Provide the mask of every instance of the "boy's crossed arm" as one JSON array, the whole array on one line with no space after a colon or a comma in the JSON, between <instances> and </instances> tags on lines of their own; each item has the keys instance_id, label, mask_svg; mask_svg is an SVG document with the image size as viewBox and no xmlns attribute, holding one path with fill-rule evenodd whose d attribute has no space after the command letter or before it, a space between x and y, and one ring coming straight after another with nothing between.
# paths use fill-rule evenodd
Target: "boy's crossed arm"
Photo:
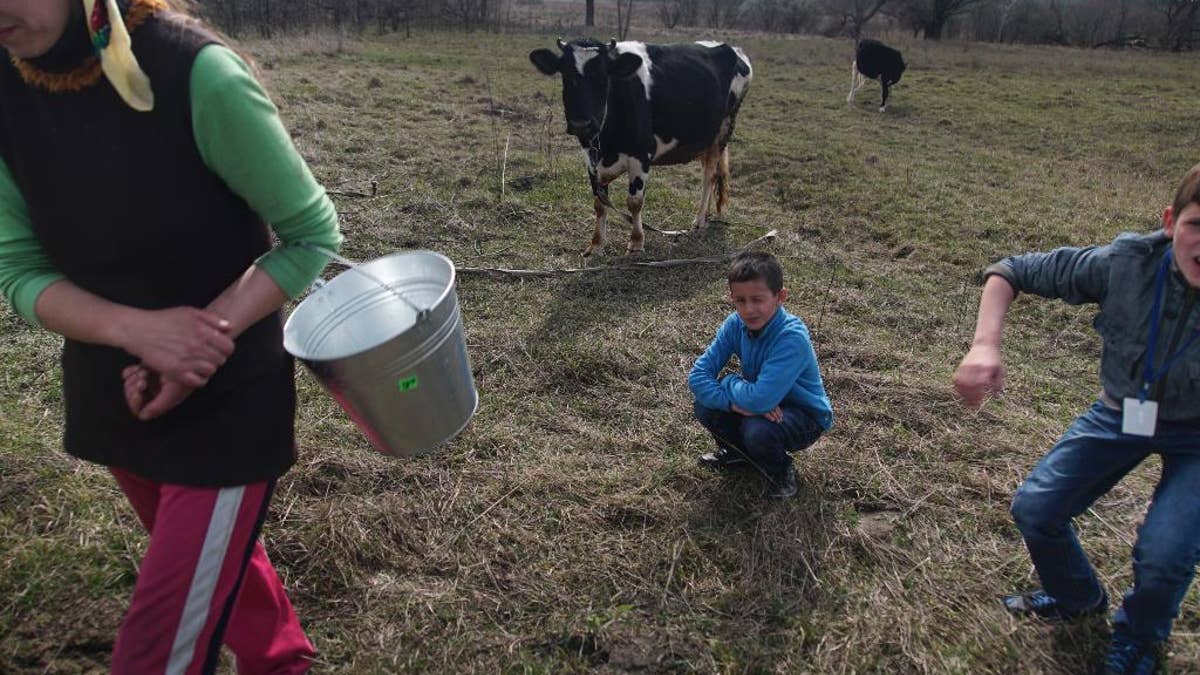
<instances>
[{"instance_id":1,"label":"boy's crossed arm","mask_svg":"<svg viewBox=\"0 0 1200 675\"><path fill-rule=\"evenodd\" d=\"M714 339L694 364L688 378L688 385L699 403L705 407L717 410L730 410L732 402L716 376L727 364L734 353L736 342L736 328L728 318L719 328Z\"/></svg>"},{"instance_id":2,"label":"boy's crossed arm","mask_svg":"<svg viewBox=\"0 0 1200 675\"><path fill-rule=\"evenodd\" d=\"M772 409L760 415L772 422L779 423L783 418L783 410L777 405ZM730 406L731 411L746 417L758 416L758 413L754 413L740 407L735 403Z\"/></svg>"},{"instance_id":3,"label":"boy's crossed arm","mask_svg":"<svg viewBox=\"0 0 1200 675\"><path fill-rule=\"evenodd\" d=\"M762 365L755 380L751 382L736 374L727 376L721 383L731 402L731 410L746 416L761 415L772 421L782 420L780 405L795 384L801 372L808 363L816 360L810 347L805 351L807 344L798 339L788 339L794 336L782 336L771 348L770 353Z\"/></svg>"},{"instance_id":4,"label":"boy's crossed arm","mask_svg":"<svg viewBox=\"0 0 1200 675\"><path fill-rule=\"evenodd\" d=\"M790 375L790 380L776 381L775 375L781 371L779 364L772 364L773 360L781 359L779 353L773 354L764 365L758 381L754 383L746 382L740 375L734 374L718 379L717 375L729 361L735 351L737 340L737 325L730 317L719 329L713 341L695 363L689 375L688 384L698 402L706 407L719 410L728 410L748 417L761 415L771 421L779 422L784 414L779 406L799 371L798 367ZM761 403L764 393L768 397L774 396L774 402L767 407ZM776 396L768 391L779 389Z\"/></svg>"}]
</instances>

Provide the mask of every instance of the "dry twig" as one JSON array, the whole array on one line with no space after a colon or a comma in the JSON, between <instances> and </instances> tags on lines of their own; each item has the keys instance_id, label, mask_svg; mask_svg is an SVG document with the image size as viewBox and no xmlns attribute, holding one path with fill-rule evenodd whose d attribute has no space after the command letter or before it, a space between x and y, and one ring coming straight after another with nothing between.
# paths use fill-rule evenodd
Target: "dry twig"
<instances>
[{"instance_id":1,"label":"dry twig","mask_svg":"<svg viewBox=\"0 0 1200 675\"><path fill-rule=\"evenodd\" d=\"M539 277L550 277L581 273L644 268L670 268L694 264L718 263L727 262L739 253L765 241L774 239L777 235L777 230L771 230L735 251L717 256L626 263L618 265L580 268L565 268L545 270L516 269L485 267L457 267L458 274L485 274L493 276L506 276L522 278Z\"/></svg>"}]
</instances>

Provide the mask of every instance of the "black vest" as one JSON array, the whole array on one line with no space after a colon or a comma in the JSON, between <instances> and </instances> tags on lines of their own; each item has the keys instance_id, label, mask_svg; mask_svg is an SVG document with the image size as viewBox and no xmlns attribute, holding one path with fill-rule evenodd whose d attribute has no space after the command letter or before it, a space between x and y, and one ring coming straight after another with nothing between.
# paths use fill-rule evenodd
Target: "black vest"
<instances>
[{"instance_id":1,"label":"black vest","mask_svg":"<svg viewBox=\"0 0 1200 675\"><path fill-rule=\"evenodd\" d=\"M134 111L122 101L106 79L79 92L52 94L26 85L6 57L0 65L0 153L24 198L35 235L54 266L79 287L115 302L147 309L207 305L271 247L268 231L262 220L203 163L193 137L189 88L192 65L200 49L219 40L188 17L161 11L133 30L133 51L154 88L155 106L150 113ZM72 455L134 472L160 482L203 486L236 485L278 477L294 462L292 360L282 349L281 322L277 312L251 327L238 338L235 353L204 388L198 389L180 406L152 422L138 422L124 405L120 369L136 360L121 350L66 339L63 352L66 450ZM72 29L47 56L70 52L87 33Z\"/></svg>"}]
</instances>

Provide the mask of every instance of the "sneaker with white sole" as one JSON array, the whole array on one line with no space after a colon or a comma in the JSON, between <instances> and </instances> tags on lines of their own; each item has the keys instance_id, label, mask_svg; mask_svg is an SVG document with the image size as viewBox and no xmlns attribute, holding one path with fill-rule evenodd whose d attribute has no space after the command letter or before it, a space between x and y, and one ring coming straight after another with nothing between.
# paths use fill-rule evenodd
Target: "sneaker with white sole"
<instances>
[{"instance_id":1,"label":"sneaker with white sole","mask_svg":"<svg viewBox=\"0 0 1200 675\"><path fill-rule=\"evenodd\" d=\"M714 451L699 456L698 463L701 467L718 470L746 465L748 463L745 457L737 452L721 447Z\"/></svg>"},{"instance_id":2,"label":"sneaker with white sole","mask_svg":"<svg viewBox=\"0 0 1200 675\"><path fill-rule=\"evenodd\" d=\"M786 470L780 475L773 478L775 489L770 496L777 499L787 499L796 495L798 491L798 481L796 471L794 465L789 462Z\"/></svg>"},{"instance_id":3,"label":"sneaker with white sole","mask_svg":"<svg viewBox=\"0 0 1200 675\"><path fill-rule=\"evenodd\" d=\"M1048 594L1043 590L1039 589L1031 592L1004 596L1003 602L1006 609L1012 614L1022 616L1034 616L1045 620L1056 621L1071 621L1078 618L1094 615L1104 615L1108 609L1108 594L1102 590L1102 595L1099 601L1091 608L1080 610L1067 610L1060 605L1057 599Z\"/></svg>"}]
</instances>

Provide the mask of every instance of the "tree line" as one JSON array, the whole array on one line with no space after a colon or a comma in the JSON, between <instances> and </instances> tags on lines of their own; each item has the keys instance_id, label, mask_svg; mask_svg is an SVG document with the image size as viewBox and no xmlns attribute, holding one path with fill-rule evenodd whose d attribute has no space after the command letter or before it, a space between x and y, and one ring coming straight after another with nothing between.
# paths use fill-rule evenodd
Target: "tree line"
<instances>
[{"instance_id":1,"label":"tree line","mask_svg":"<svg viewBox=\"0 0 1200 675\"><path fill-rule=\"evenodd\" d=\"M192 7L230 34L270 37L276 33L330 29L361 33L370 30L382 32L410 31L413 26L455 28L466 31L529 28L595 26L598 13L607 15L605 26L624 38L635 15L638 26L658 24L668 28L743 29L856 37L872 31L901 30L932 40L947 38L1011 43L1050 44L1083 47L1125 47L1188 51L1200 48L1200 0L583 0L577 7L552 0L193 0ZM573 14L565 19L560 15L564 9Z\"/></svg>"}]
</instances>

